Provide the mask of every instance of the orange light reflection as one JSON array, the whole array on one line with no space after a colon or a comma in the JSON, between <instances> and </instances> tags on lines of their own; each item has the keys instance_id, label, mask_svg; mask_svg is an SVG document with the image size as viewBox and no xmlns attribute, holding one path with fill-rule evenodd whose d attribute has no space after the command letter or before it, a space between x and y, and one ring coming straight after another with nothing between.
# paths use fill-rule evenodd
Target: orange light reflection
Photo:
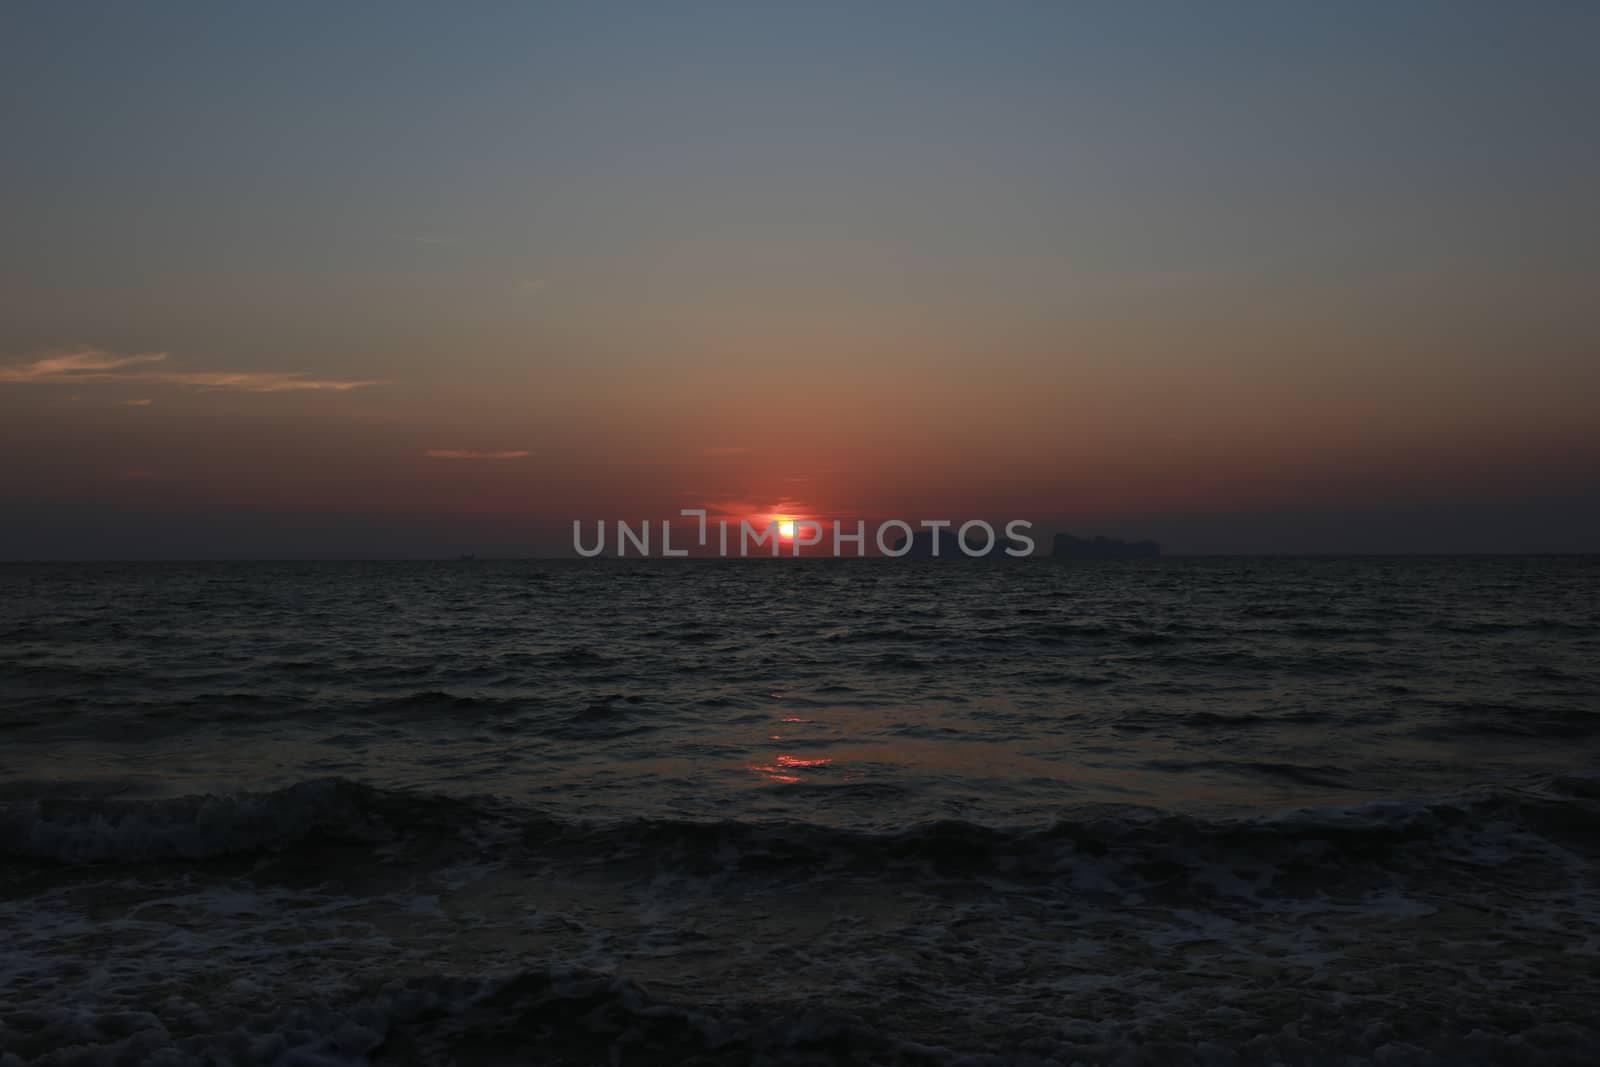
<instances>
[{"instance_id":1,"label":"orange light reflection","mask_svg":"<svg viewBox=\"0 0 1600 1067\"><path fill-rule=\"evenodd\" d=\"M797 770L818 770L829 766L834 761L825 758L807 759L780 753L771 764L748 765L747 770L765 775L770 780L786 784L793 784L802 781L801 777L790 772Z\"/></svg>"}]
</instances>

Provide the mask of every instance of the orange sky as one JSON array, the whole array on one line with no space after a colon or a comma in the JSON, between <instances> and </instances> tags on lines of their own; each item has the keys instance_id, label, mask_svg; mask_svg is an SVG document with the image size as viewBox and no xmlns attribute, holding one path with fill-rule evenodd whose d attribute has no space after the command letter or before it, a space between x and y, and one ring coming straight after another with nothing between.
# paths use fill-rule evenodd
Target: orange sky
<instances>
[{"instance_id":1,"label":"orange sky","mask_svg":"<svg viewBox=\"0 0 1600 1067\"><path fill-rule=\"evenodd\" d=\"M691 506L851 517L1029 518L1046 530L1161 536L1175 551L1596 547L1600 362L1594 138L1585 138L1594 82L1585 13L1417 7L1354 12L1019 11L1005 17L951 7L909 23L880 12L617 14L520 10L445 29L418 11L359 25L330 13L245 13L186 26L176 13L42 10L14 20L3 70L9 163L0 181L0 499L9 520L0 555L274 555L273 524L291 555L563 552L571 519L666 517ZM149 61L177 33L191 43L184 64Z\"/></svg>"}]
</instances>

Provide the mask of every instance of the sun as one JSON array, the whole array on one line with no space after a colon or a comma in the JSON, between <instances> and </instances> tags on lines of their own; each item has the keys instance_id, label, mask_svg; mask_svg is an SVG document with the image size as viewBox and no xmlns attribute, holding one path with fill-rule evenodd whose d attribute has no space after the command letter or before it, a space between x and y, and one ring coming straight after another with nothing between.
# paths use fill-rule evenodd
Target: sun
<instances>
[{"instance_id":1,"label":"sun","mask_svg":"<svg viewBox=\"0 0 1600 1067\"><path fill-rule=\"evenodd\" d=\"M779 521L779 533L782 538L792 538L796 533L794 520L784 519Z\"/></svg>"}]
</instances>

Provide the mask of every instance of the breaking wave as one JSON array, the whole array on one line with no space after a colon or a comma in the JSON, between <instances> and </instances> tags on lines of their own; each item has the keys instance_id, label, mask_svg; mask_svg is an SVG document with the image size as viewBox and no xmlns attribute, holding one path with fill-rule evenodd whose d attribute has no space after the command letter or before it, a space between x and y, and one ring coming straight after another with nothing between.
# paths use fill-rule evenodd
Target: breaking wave
<instances>
[{"instance_id":1,"label":"breaking wave","mask_svg":"<svg viewBox=\"0 0 1600 1067\"><path fill-rule=\"evenodd\" d=\"M1600 778L1567 776L1516 789L1489 789L1442 797L1377 802L1253 817L1209 817L1118 805L1087 805L1046 826L999 827L949 820L881 830L860 830L808 822L650 818L592 821L565 819L492 797L461 797L375 787L339 778L308 781L275 791L146 799L48 797L0 802L0 856L79 865L194 860L333 843L421 851L444 835L482 840L483 847L575 859L644 856L664 866L705 872L833 868L858 872L912 866L949 876L1005 875L1034 878L1062 877L1085 865L1115 862L1131 870L1195 874L1216 865L1275 866L1284 872L1315 873L1323 891L1372 871L1425 872L1442 855L1456 865L1490 867L1537 855L1548 858L1600 853Z\"/></svg>"}]
</instances>

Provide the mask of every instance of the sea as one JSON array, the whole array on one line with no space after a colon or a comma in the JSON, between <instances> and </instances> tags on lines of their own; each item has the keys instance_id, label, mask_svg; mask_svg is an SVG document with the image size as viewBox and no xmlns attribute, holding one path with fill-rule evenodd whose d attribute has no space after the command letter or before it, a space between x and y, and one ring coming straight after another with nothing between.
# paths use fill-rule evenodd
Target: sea
<instances>
[{"instance_id":1,"label":"sea","mask_svg":"<svg viewBox=\"0 0 1600 1067\"><path fill-rule=\"evenodd\" d=\"M952 560L261 562L0 565L0 1065L43 1064L1596 1064L1600 1043L1600 557Z\"/></svg>"}]
</instances>

